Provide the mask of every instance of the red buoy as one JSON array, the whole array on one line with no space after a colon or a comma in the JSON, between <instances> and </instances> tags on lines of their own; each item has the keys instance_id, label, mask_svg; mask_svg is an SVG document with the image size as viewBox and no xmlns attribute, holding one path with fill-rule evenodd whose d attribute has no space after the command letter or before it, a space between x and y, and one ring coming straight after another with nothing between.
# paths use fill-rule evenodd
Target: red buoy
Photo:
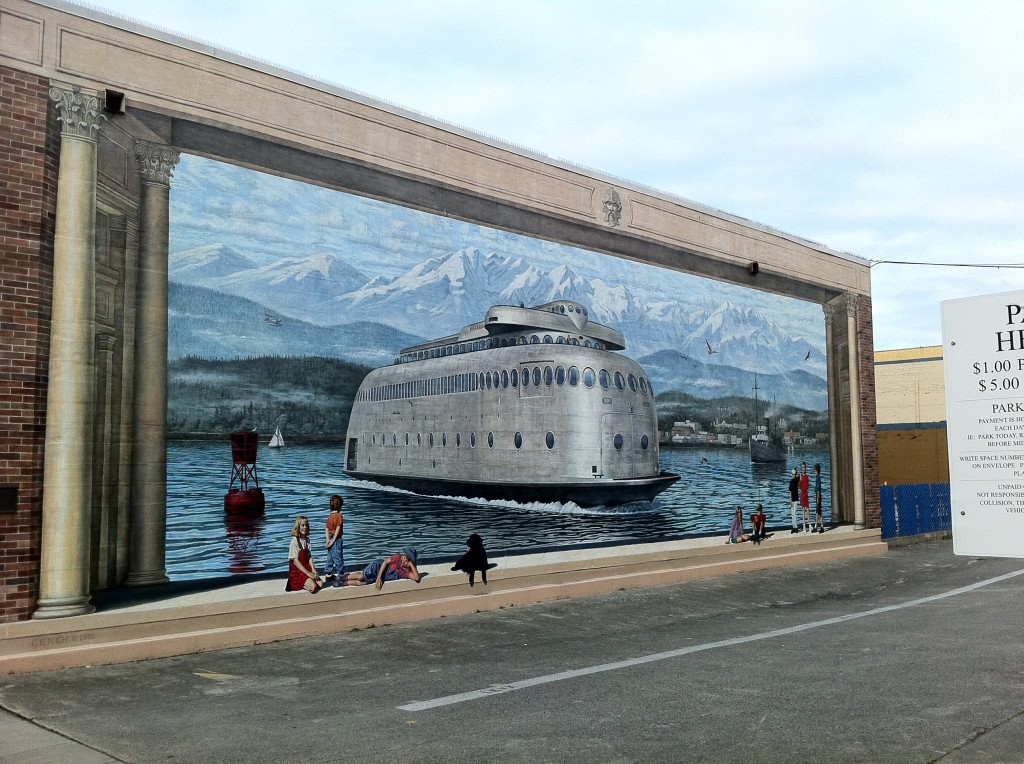
<instances>
[{"instance_id":1,"label":"red buoy","mask_svg":"<svg viewBox=\"0 0 1024 764\"><path fill-rule=\"evenodd\" d=\"M230 434L233 462L233 468L228 492L224 498L225 512L263 512L265 508L265 496L259 485L256 468L258 436L255 432L240 431ZM250 479L254 485L250 487Z\"/></svg>"}]
</instances>

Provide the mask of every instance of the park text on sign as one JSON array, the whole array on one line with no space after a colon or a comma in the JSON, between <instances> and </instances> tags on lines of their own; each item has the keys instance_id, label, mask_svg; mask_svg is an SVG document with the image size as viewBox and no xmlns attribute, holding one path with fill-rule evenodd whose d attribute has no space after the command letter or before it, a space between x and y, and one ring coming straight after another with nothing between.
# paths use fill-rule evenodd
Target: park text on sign
<instances>
[{"instance_id":1,"label":"park text on sign","mask_svg":"<svg viewBox=\"0 0 1024 764\"><path fill-rule=\"evenodd\" d=\"M947 416L947 428L954 552L959 555L1024 557L1024 291L945 301L941 303Z\"/></svg>"}]
</instances>

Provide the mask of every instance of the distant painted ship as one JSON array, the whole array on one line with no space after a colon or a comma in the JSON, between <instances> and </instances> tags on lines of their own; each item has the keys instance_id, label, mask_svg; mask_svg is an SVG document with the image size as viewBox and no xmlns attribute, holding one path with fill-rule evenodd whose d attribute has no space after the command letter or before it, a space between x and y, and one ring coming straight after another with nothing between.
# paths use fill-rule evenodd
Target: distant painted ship
<instances>
[{"instance_id":1,"label":"distant painted ship","mask_svg":"<svg viewBox=\"0 0 1024 764\"><path fill-rule=\"evenodd\" d=\"M770 463L785 462L788 456L785 442L774 426L770 418L766 416L764 420L766 424L757 424L755 432L749 439L749 447L750 459L752 463ZM754 408L755 412L755 422L760 421L759 401L757 379L755 374L754 384L755 400Z\"/></svg>"},{"instance_id":2,"label":"distant painted ship","mask_svg":"<svg viewBox=\"0 0 1024 764\"><path fill-rule=\"evenodd\" d=\"M466 326L458 333L404 349L393 365L369 372L356 393L347 434L344 471L352 477L425 494L534 502L573 502L581 506L609 505L652 500L680 477L660 470L654 391L641 366L616 351L626 348L622 333L590 320L585 306L564 299L532 308L499 305L489 308L483 321Z\"/></svg>"}]
</instances>

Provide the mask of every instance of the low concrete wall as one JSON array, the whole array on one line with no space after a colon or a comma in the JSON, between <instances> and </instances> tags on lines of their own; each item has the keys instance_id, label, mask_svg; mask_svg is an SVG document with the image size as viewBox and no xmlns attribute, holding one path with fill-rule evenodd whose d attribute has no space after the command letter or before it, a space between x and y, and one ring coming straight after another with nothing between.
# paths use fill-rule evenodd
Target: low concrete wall
<instances>
[{"instance_id":1,"label":"low concrete wall","mask_svg":"<svg viewBox=\"0 0 1024 764\"><path fill-rule=\"evenodd\" d=\"M761 544L722 544L722 537L501 559L489 576L489 585L468 586L466 575L451 573L445 566L424 566L424 581L388 583L379 593L373 586L329 588L315 595L282 592L282 581L258 581L203 593L194 593L55 621L0 624L0 674L124 662L207 651L474 612L742 572L887 552L878 530L856 531L843 527L821 534L778 534Z\"/></svg>"}]
</instances>

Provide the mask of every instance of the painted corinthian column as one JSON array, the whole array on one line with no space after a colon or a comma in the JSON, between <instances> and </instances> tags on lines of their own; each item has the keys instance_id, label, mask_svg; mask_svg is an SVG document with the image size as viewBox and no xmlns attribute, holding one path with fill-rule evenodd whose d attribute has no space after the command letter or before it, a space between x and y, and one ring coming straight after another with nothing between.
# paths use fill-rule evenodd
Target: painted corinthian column
<instances>
[{"instance_id":1,"label":"painted corinthian column","mask_svg":"<svg viewBox=\"0 0 1024 764\"><path fill-rule=\"evenodd\" d=\"M854 511L854 529L862 529L866 528L865 517L865 507L863 461L863 445L860 392L861 386L859 356L859 338L857 330L857 295L851 293L847 294L847 309L849 366L850 409Z\"/></svg>"},{"instance_id":2,"label":"painted corinthian column","mask_svg":"<svg viewBox=\"0 0 1024 764\"><path fill-rule=\"evenodd\" d=\"M62 127L54 237L53 286L43 484L43 505L39 601L33 618L55 618L93 612L89 589L89 558L91 518L94 387L95 225L97 164L97 133L102 118L98 96L82 93L79 88L50 87L49 96L56 105Z\"/></svg>"},{"instance_id":3,"label":"painted corinthian column","mask_svg":"<svg viewBox=\"0 0 1024 764\"><path fill-rule=\"evenodd\" d=\"M833 323L835 319L836 309L834 304L827 303L822 306L825 318L827 388L828 392L829 412L831 483L829 492L832 522L843 518L844 507L838 490L840 469L838 441L840 432L839 421L840 401L841 397L838 376L838 365L836 355Z\"/></svg>"},{"instance_id":4,"label":"painted corinthian column","mask_svg":"<svg viewBox=\"0 0 1024 764\"><path fill-rule=\"evenodd\" d=\"M135 151L141 179L139 250L135 344L133 451L130 514L129 567L125 585L144 586L166 583L165 557L166 545L166 453L169 205L170 180L180 153L164 145L136 142Z\"/></svg>"}]
</instances>

